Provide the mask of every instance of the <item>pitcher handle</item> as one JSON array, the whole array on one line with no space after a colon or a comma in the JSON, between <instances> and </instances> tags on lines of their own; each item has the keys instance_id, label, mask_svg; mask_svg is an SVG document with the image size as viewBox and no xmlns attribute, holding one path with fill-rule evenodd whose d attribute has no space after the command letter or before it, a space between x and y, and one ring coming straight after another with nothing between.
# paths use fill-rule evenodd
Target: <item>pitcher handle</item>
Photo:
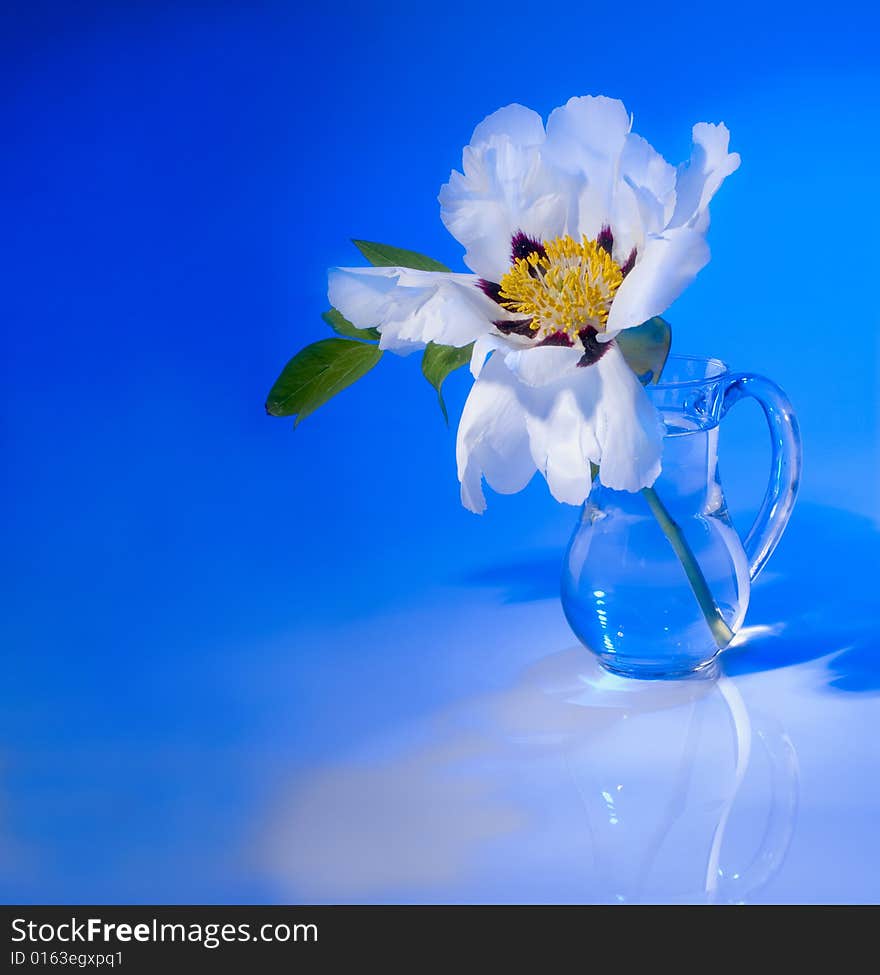
<instances>
[{"instance_id":1,"label":"pitcher handle","mask_svg":"<svg viewBox=\"0 0 880 975\"><path fill-rule=\"evenodd\" d=\"M754 580L764 567L779 541L791 515L798 491L802 465L802 449L798 423L791 404L784 392L775 383L758 375L742 373L730 376L720 393L721 399L720 418L724 416L734 404L747 397L755 399L760 405L767 420L771 439L772 455L770 480L759 512L743 542L749 565L750 580Z\"/></svg>"}]
</instances>

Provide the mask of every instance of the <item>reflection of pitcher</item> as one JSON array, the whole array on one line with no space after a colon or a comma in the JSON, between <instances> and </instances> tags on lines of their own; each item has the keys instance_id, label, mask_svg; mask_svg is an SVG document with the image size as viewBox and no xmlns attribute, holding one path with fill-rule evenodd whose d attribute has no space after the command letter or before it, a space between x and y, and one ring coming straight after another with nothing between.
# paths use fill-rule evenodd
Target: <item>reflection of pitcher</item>
<instances>
[{"instance_id":1,"label":"reflection of pitcher","mask_svg":"<svg viewBox=\"0 0 880 975\"><path fill-rule=\"evenodd\" d=\"M562 600L567 619L580 640L612 671L638 677L680 676L706 665L744 622L752 582L769 558L784 529L794 504L800 469L800 444L797 425L786 396L770 381L754 375L731 375L721 361L670 355L661 383L646 388L666 423L662 472L653 491L634 494L608 489L596 479L571 540L563 568ZM733 404L747 395L760 402L769 424L773 449L771 479L758 519L742 543L729 518L717 469L718 425Z\"/></svg>"},{"instance_id":2,"label":"reflection of pitcher","mask_svg":"<svg viewBox=\"0 0 880 975\"><path fill-rule=\"evenodd\" d=\"M596 737L569 743L569 767L586 808L592 839L597 882L603 899L623 903L697 903L742 902L777 871L790 843L797 801L797 765L794 750L785 733L761 719L754 728L742 698L730 679L679 682L678 699L658 698L652 684L612 679L584 705L614 709L618 718ZM747 862L730 863L724 840L733 822L746 832L754 853ZM763 782L756 808L742 802L742 787L747 775Z\"/></svg>"},{"instance_id":3,"label":"reflection of pitcher","mask_svg":"<svg viewBox=\"0 0 880 975\"><path fill-rule=\"evenodd\" d=\"M373 899L391 896L402 901L500 900L651 901L718 901L746 899L779 868L792 834L797 776L793 749L784 734L759 718L752 725L734 684L704 676L678 681L633 681L610 674L579 647L538 660L508 689L459 703L366 748L360 755L300 774L280 799L262 835L272 872L285 882L284 899Z\"/></svg>"}]
</instances>

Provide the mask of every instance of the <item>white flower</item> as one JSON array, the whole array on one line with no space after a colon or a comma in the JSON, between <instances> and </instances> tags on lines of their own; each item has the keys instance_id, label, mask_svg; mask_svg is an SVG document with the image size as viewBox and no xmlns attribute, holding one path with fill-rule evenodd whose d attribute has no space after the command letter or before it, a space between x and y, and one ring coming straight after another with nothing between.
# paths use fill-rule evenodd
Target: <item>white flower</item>
<instances>
[{"instance_id":1,"label":"white flower","mask_svg":"<svg viewBox=\"0 0 880 975\"><path fill-rule=\"evenodd\" d=\"M428 272L396 267L334 269L329 276L329 299L355 326L380 328L381 347L404 353L433 342L457 346L474 345L471 367L475 380L458 429L457 456L463 503L473 511L484 511L483 478L501 494L520 491L538 469L557 500L580 504L589 492L589 463L598 464L603 485L633 492L653 483L660 471L663 424L612 338L666 310L708 261L708 203L724 179L739 166L739 155L728 152L729 133L724 125L694 125L691 159L675 169L631 129L631 121L621 101L584 95L553 111L545 127L538 113L517 104L500 109L478 125L463 152L463 173L454 172L440 191L441 218L466 251L464 261L473 274Z\"/></svg>"}]
</instances>

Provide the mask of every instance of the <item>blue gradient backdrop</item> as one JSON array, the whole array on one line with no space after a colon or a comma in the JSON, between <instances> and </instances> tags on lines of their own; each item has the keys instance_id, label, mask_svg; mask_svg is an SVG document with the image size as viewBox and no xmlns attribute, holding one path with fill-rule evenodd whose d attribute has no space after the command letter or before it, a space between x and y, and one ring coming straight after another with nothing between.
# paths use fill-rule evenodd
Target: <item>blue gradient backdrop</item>
<instances>
[{"instance_id":1,"label":"blue gradient backdrop","mask_svg":"<svg viewBox=\"0 0 880 975\"><path fill-rule=\"evenodd\" d=\"M447 431L417 361L385 357L379 369L299 427L264 416L264 396L284 362L302 345L324 336L325 267L360 261L349 236L409 246L461 268L460 248L440 224L436 195L478 120L500 105L517 100L546 113L575 93L607 93L624 99L639 131L672 161L687 157L692 122L724 120L744 163L713 203L712 263L670 312L677 351L718 355L737 368L766 373L786 388L799 411L807 450L803 499L874 517L878 468L877 160L880 156L875 12L842 2L823 12L803 4L547 4L512 3L436 4L152 3L8 4L2 16L3 401L4 621L3 739L6 743L6 830L29 867L13 870L5 899L242 899L269 896L259 882L191 876L184 856L159 882L144 866L198 818L201 836L220 843L241 825L248 786L246 763L216 788L207 769L213 757L282 737L314 752L308 706L292 715L245 689L265 680L259 647L284 635L291 656L314 654L327 627L431 600L492 564L561 548L574 518L537 480L520 497L494 498L482 519L459 508L453 430ZM724 444L732 504L745 513L757 506L766 458L758 412L743 407ZM456 418L469 386L463 373L448 381L448 402ZM182 753L199 758L175 775ZM98 839L109 861L95 866Z\"/></svg>"}]
</instances>

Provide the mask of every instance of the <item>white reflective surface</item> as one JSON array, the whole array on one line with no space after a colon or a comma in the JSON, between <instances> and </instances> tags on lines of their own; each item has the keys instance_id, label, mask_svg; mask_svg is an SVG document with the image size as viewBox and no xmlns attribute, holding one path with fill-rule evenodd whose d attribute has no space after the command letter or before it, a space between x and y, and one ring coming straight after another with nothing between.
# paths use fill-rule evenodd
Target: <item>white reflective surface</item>
<instances>
[{"instance_id":1,"label":"white reflective surface","mask_svg":"<svg viewBox=\"0 0 880 975\"><path fill-rule=\"evenodd\" d=\"M880 849L872 823L878 810L876 749L869 737L880 716L880 702L874 693L842 694L832 689L837 651L796 665L735 676L719 675L677 682L639 682L608 675L580 646L542 653L523 663L533 645L546 649L566 635L553 600L516 605L459 607L459 625L472 613L495 621L494 649L477 669L476 683L485 681L487 667L511 671L505 686L390 721L382 733L349 742L340 753L291 777L270 807L262 860L284 898L326 901L429 901L683 903L874 901L880 886L871 865ZM415 687L437 682L459 686L474 646L454 642L435 657L437 638L462 639L441 617L423 641L403 641L426 654L419 660L396 659ZM745 660L750 640L772 648L781 624L756 624L727 655L730 662ZM385 699L390 716L401 706L396 691ZM544 639L528 644L529 632L543 633ZM509 659L500 664L498 650L506 645Z\"/></svg>"},{"instance_id":2,"label":"white reflective surface","mask_svg":"<svg viewBox=\"0 0 880 975\"><path fill-rule=\"evenodd\" d=\"M163 647L137 658L140 677L101 684L85 657L65 658L25 695L7 695L6 718L31 732L7 735L3 755L0 879L4 900L50 903L437 902L611 903L876 902L880 899L880 744L880 682L875 593L880 537L866 518L833 509L801 506L774 561L755 587L746 630L722 658L719 676L678 682L636 682L608 675L574 642L557 599L560 548L526 549L505 565L491 552L480 570L437 571L437 582L393 604L316 606L308 619L283 611L289 627L270 637L237 639Z\"/></svg>"}]
</instances>

